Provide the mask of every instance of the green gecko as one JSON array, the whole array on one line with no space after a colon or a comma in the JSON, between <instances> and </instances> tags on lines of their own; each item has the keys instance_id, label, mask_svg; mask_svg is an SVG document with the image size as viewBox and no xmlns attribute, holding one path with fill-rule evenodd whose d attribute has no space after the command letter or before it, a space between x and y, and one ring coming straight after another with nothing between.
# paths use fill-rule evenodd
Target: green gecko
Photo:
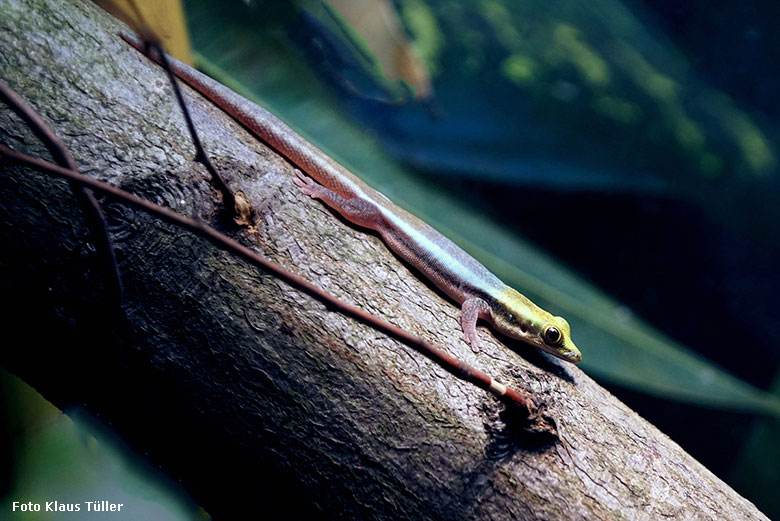
<instances>
[{"instance_id":1,"label":"green gecko","mask_svg":"<svg viewBox=\"0 0 780 521\"><path fill-rule=\"evenodd\" d=\"M487 321L497 331L567 361L576 363L581 360L581 354L571 339L569 325L565 319L551 314L537 306L519 292L505 284L471 256L426 223L395 205L307 141L266 110L192 68L175 60L169 59L175 74L309 176L297 171L296 183L304 193L323 202L353 224L377 231L388 246L462 307L460 322L466 341L476 353L480 349L476 326L479 319Z\"/></svg>"}]
</instances>

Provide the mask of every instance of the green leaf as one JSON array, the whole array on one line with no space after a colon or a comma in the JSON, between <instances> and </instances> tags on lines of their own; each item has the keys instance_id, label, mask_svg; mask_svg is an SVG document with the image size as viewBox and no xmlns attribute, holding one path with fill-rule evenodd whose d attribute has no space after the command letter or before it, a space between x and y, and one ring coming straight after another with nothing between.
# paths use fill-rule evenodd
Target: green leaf
<instances>
[{"instance_id":1,"label":"green leaf","mask_svg":"<svg viewBox=\"0 0 780 521\"><path fill-rule=\"evenodd\" d=\"M6 371L0 368L0 410L8 411L7 415L0 416L0 427L11 433L12 467L8 469L11 487L5 497L0 497L0 511L4 512L2 519L24 521L35 519L113 519L117 521L152 519L162 521L209 520L208 514L194 503L179 486L163 476L160 471L127 451L114 434L78 410L72 410L69 415L64 414L24 382ZM39 503L43 512L46 503L55 500L62 504L79 504L80 512L67 512L60 515L13 511L12 506L13 501ZM86 501L105 499L115 503L122 503L124 507L108 516L86 511Z\"/></svg>"}]
</instances>

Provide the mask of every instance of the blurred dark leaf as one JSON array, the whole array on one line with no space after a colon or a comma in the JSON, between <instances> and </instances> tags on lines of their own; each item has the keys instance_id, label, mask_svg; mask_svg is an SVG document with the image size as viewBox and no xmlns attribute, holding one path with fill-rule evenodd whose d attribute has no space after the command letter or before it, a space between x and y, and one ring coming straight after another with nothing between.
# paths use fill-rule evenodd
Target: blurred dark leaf
<instances>
[{"instance_id":1,"label":"blurred dark leaf","mask_svg":"<svg viewBox=\"0 0 780 521\"><path fill-rule=\"evenodd\" d=\"M185 493L137 456L121 448L121 442L88 416L76 410L69 415L65 415L24 382L0 368L0 398L9 414L7 418L2 418L12 436L14 463L11 473L11 487L6 496L0 499L0 508L4 513L4 520L54 519L54 517L36 517L36 513L12 511L11 502L16 501L44 504L55 499L61 503L79 503L81 508L80 513L67 512L62 514L62 519L81 519L100 514L86 512L85 501L110 498L112 503L123 503L122 510L111 513L111 519L118 521L148 519L158 521L209 520L209 516L188 498Z\"/></svg>"},{"instance_id":2,"label":"blurred dark leaf","mask_svg":"<svg viewBox=\"0 0 780 521\"><path fill-rule=\"evenodd\" d=\"M755 504L770 517L780 514L780 495L776 494L780 486L780 475L776 463L780 461L780 418L768 419L762 418L755 420L753 429L742 449L739 459L732 470L730 481L741 490L751 490L757 499ZM773 385L772 392L776 397L780 397L780 377Z\"/></svg>"}]
</instances>

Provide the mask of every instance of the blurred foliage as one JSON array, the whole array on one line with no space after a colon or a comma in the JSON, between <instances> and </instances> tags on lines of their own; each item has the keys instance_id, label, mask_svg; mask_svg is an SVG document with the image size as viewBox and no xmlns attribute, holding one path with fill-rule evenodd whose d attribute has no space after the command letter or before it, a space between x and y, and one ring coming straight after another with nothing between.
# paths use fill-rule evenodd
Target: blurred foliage
<instances>
[{"instance_id":1,"label":"blurred foliage","mask_svg":"<svg viewBox=\"0 0 780 521\"><path fill-rule=\"evenodd\" d=\"M682 56L659 34L648 29L642 18L620 1L606 0L584 3L573 0L551 3L540 1L512 2L485 0L475 4L456 4L445 9L441 2L429 2L439 17L439 27L433 29L440 38L447 37L448 51L461 57L463 72L453 77L484 74L497 92L511 84L517 87L513 101L533 109L533 117L560 128L570 127L570 132L590 132L573 144L575 148L591 146L598 140L609 140L609 146L626 156L624 160L612 164L653 171L653 175L677 182L675 186L685 190L687 185L679 183L680 177L713 179L723 175L769 176L774 174L777 166L776 151L764 131L726 95L701 82ZM560 145L561 137L553 136L540 142ZM435 64L436 70L443 70L440 62ZM512 113L518 113L517 108L506 108ZM586 159L585 149L578 150Z\"/></svg>"},{"instance_id":2,"label":"blurred foliage","mask_svg":"<svg viewBox=\"0 0 780 521\"><path fill-rule=\"evenodd\" d=\"M9 468L10 488L0 500L0 510L7 521L44 519L50 521L101 518L100 514L85 512L84 501L106 500L115 503L124 503L121 511L111 513L110 517L116 521L146 519L157 521L205 521L211 518L196 505L174 484L135 455L123 448L120 441L104 428L76 409L66 416L20 379L0 369L0 409L8 413L3 423L12 452ZM79 513L63 512L43 513L45 502L57 500L61 503L79 503L83 507ZM11 505L13 501L38 503L42 505L42 513L12 512Z\"/></svg>"}]
</instances>

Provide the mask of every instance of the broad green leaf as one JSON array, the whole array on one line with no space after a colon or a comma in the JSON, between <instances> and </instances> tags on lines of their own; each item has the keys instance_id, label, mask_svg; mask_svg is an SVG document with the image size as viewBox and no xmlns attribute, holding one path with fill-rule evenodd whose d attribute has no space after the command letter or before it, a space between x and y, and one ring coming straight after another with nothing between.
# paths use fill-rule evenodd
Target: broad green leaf
<instances>
[{"instance_id":1,"label":"broad green leaf","mask_svg":"<svg viewBox=\"0 0 780 521\"><path fill-rule=\"evenodd\" d=\"M371 137L342 113L338 105L291 49L281 44L280 40L249 30L242 21L230 31L213 32L214 14L198 12L198 2L189 2L188 13L198 63L204 71L265 106L318 146L398 204L427 221L476 257L508 283L551 311L566 317L571 323L575 341L583 352L583 369L601 380L662 397L716 408L765 413L780 417L780 399L739 380L711 363L695 355L632 315L630 311L614 301L523 239L473 211L424 180L415 177L385 155ZM232 23L228 18L219 23ZM258 67L256 56L262 57Z\"/></svg>"},{"instance_id":2,"label":"broad green leaf","mask_svg":"<svg viewBox=\"0 0 780 521\"><path fill-rule=\"evenodd\" d=\"M24 382L4 370L0 370L0 409L8 411L8 416L0 418L0 427L7 428L12 435L13 467L8 469L11 487L5 497L0 497L0 510L7 521L26 521L34 519L112 519L118 521L145 519L160 521L209 520L209 516L192 501L181 488L166 478L156 469L121 448L121 443L102 426L77 410L65 415ZM86 502L103 499L123 504L122 508L105 516L95 512L88 512ZM60 515L44 513L46 503L56 500L62 504L79 504L79 512L64 512ZM41 512L23 512L12 508L14 501L37 503L41 505Z\"/></svg>"}]
</instances>

